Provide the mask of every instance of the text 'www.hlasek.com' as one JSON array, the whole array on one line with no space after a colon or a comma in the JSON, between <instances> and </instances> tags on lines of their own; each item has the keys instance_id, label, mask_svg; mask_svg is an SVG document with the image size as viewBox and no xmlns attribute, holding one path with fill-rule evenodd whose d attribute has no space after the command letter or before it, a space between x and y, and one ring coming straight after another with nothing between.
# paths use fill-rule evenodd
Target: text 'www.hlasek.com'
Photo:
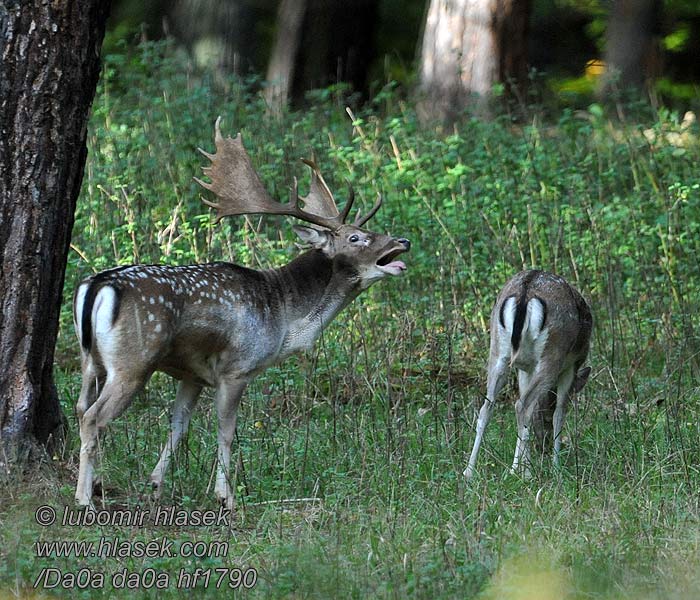
<instances>
[{"instance_id":1,"label":"text 'www.hlasek.com'","mask_svg":"<svg viewBox=\"0 0 700 600\"><path fill-rule=\"evenodd\" d=\"M57 511L53 506L42 505L35 512L36 523L44 527L57 526L83 528L123 528L124 535L103 535L84 540L44 539L35 541L35 554L38 559L59 560L56 564L66 564L65 559L75 559L76 569L42 566L33 582L35 589L101 589L107 587L122 589L250 589L256 585L258 574L255 568L228 565L229 540L195 539L203 536L193 535L194 539L182 539L182 532L178 530L177 537L157 536L147 540L140 536L144 527L173 528L210 528L229 526L230 511L222 507L218 510L183 510L172 507L158 507L152 510L139 508L104 511L74 509L70 507L63 507ZM120 567L109 569L104 559L125 560L155 560L158 568L142 563L141 568ZM198 561L205 561L207 565L222 563L220 566L196 567ZM168 569L160 567L172 558L175 567ZM179 558L186 566L177 567ZM86 566L94 558L95 566Z\"/></svg>"}]
</instances>

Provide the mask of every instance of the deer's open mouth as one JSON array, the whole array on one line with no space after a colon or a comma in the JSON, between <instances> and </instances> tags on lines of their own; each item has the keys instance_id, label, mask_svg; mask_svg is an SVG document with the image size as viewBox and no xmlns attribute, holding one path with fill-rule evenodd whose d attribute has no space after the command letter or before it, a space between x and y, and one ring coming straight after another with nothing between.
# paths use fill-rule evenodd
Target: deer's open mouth
<instances>
[{"instance_id":1,"label":"deer's open mouth","mask_svg":"<svg viewBox=\"0 0 700 600\"><path fill-rule=\"evenodd\" d=\"M400 260L395 260L397 257L408 249L402 247L391 251L379 258L376 263L377 266L380 270L392 275L399 275L407 268L404 262Z\"/></svg>"}]
</instances>

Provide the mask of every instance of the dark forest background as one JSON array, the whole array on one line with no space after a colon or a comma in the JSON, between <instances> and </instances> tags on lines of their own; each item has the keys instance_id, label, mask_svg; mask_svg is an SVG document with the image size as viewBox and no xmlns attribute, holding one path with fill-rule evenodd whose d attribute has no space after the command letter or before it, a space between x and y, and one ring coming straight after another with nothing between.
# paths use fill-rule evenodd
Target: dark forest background
<instances>
[{"instance_id":1,"label":"dark forest background","mask_svg":"<svg viewBox=\"0 0 700 600\"><path fill-rule=\"evenodd\" d=\"M466 81L465 73L476 70L494 53L505 67L484 84L492 96L507 95L513 82L533 95L573 106L599 96L633 89L642 91L654 102L672 103L681 106L696 97L700 71L700 3L690 0L484 0L468 3L461 0L231 0L159 0L147 3L135 0L115 1L105 47L107 52L116 44L171 37L201 66L271 82L271 88L281 79L289 79L282 92L282 101L289 99L297 107L303 104L308 91L339 84L358 101L374 97L389 81L408 90L420 89L430 95L429 87L441 84L429 80L427 60L449 62L444 44L436 47L433 57L425 56L431 30L452 41L461 62L462 84L470 95L484 96L480 82ZM489 48L468 43L479 39L479 29L490 29L495 37ZM617 86L605 81L615 64ZM460 100L458 110L470 102Z\"/></svg>"}]
</instances>

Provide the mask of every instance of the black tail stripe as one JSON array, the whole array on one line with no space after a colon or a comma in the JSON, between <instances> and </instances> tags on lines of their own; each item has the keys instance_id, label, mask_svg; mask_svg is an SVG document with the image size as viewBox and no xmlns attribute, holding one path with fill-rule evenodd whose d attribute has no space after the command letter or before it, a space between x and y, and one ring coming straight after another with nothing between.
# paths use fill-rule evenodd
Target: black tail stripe
<instances>
[{"instance_id":1,"label":"black tail stripe","mask_svg":"<svg viewBox=\"0 0 700 600\"><path fill-rule=\"evenodd\" d=\"M527 311L527 302L526 293L522 293L517 299L511 339L512 348L514 352L518 350L521 340L523 328Z\"/></svg>"},{"instance_id":2,"label":"black tail stripe","mask_svg":"<svg viewBox=\"0 0 700 600\"><path fill-rule=\"evenodd\" d=\"M91 278L84 300L81 318L81 345L86 352L90 352L92 344L92 311L97 294L104 284L108 282L114 274L129 267L127 266L118 267L99 273ZM111 321L114 323L119 313L121 296L119 288L115 288L116 300Z\"/></svg>"},{"instance_id":3,"label":"black tail stripe","mask_svg":"<svg viewBox=\"0 0 700 600\"><path fill-rule=\"evenodd\" d=\"M88 287L83 304L81 319L81 330L82 336L81 343L83 348L86 352L90 352L92 343L92 331L91 314L98 287L93 280Z\"/></svg>"},{"instance_id":4,"label":"black tail stripe","mask_svg":"<svg viewBox=\"0 0 700 600\"><path fill-rule=\"evenodd\" d=\"M513 350L517 351L521 341L525 318L527 313L527 307L530 302L534 300L538 301L542 308L543 316L540 331L541 331L545 328L547 317L547 305L545 301L538 296L534 296L526 301L522 295L516 306L516 311L511 342Z\"/></svg>"}]
</instances>

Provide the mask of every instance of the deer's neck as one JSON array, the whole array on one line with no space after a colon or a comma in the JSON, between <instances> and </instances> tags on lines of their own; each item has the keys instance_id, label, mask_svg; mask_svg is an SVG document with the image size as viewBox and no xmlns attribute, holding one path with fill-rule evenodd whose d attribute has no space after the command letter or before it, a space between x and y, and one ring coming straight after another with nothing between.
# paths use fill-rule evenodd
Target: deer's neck
<instances>
[{"instance_id":1,"label":"deer's neck","mask_svg":"<svg viewBox=\"0 0 700 600\"><path fill-rule=\"evenodd\" d=\"M332 260L319 250L313 250L300 256L287 265L272 272L281 289L287 327L283 348L285 354L309 348L338 313L350 303L361 291L360 281L355 268L341 257Z\"/></svg>"}]
</instances>

